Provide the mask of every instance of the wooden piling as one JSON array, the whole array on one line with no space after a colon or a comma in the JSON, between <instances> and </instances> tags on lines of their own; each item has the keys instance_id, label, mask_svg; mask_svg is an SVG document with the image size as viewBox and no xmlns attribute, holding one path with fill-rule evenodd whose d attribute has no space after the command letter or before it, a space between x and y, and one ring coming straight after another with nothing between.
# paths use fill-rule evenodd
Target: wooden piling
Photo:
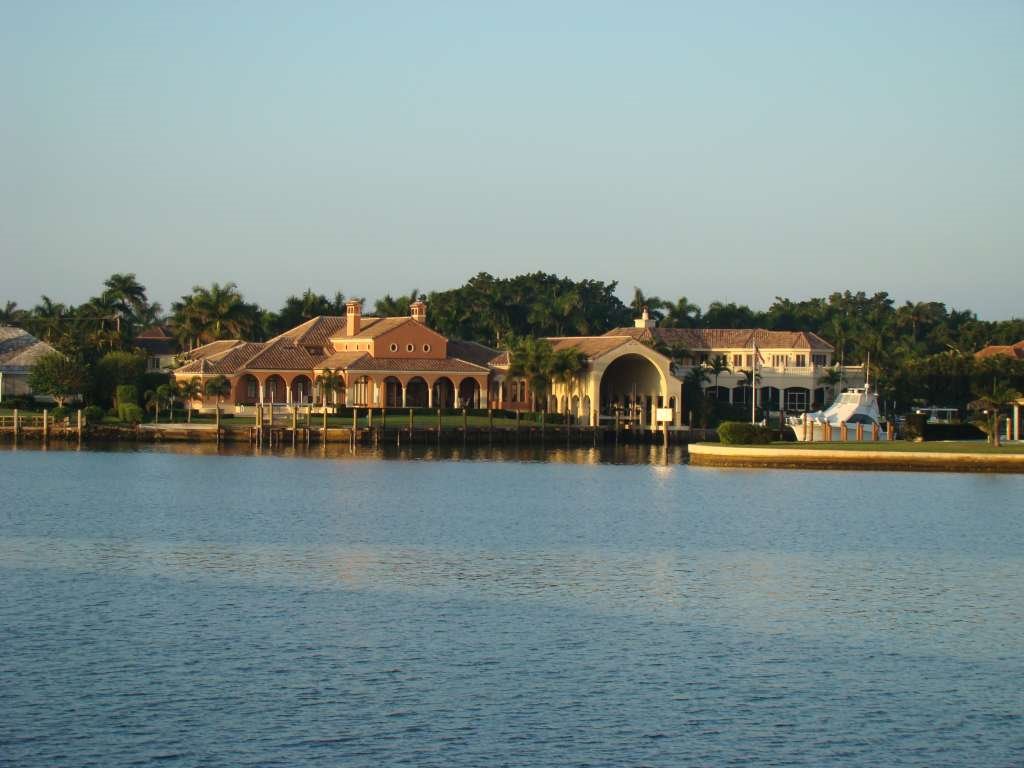
<instances>
[{"instance_id":1,"label":"wooden piling","mask_svg":"<svg viewBox=\"0 0 1024 768\"><path fill-rule=\"evenodd\" d=\"M19 436L19 411L15 408L13 411L13 435L16 444Z\"/></svg>"},{"instance_id":2,"label":"wooden piling","mask_svg":"<svg viewBox=\"0 0 1024 768\"><path fill-rule=\"evenodd\" d=\"M848 440L847 425L845 421L841 421L839 425L840 430L841 434L841 441L845 442Z\"/></svg>"},{"instance_id":3,"label":"wooden piling","mask_svg":"<svg viewBox=\"0 0 1024 768\"><path fill-rule=\"evenodd\" d=\"M48 409L43 409L42 424L42 438L43 442L46 442L48 438Z\"/></svg>"}]
</instances>

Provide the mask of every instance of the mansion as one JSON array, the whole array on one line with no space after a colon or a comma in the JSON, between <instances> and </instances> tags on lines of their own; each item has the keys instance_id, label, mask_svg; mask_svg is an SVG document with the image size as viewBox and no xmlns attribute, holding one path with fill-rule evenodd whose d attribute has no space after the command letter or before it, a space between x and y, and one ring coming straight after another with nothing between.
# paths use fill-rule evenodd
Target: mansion
<instances>
[{"instance_id":1,"label":"mansion","mask_svg":"<svg viewBox=\"0 0 1024 768\"><path fill-rule=\"evenodd\" d=\"M319 407L323 404L383 408L485 408L527 410L535 404L527 382L510 374L510 354L476 343L449 339L429 327L425 302L414 302L407 317L363 317L359 301L348 302L345 316L318 316L265 342L225 340L211 342L186 353L187 362L172 373L179 382L198 378L204 392L207 380L222 375L231 383L225 402L238 413L245 413L258 404ZM816 378L831 362L833 347L813 334L759 331L657 329L646 313L630 328L618 328L600 336L549 338L554 349L576 348L587 359L584 369L569 381L553 382L541 407L585 425L621 420L642 427L681 424L685 371L723 355L730 367L708 393L735 403L749 403L750 389L739 370L751 365L754 341L767 362L758 364L762 391L759 402L801 411L815 402ZM336 377L336 384L325 394L318 386L326 368ZM684 346L691 358L679 360L678 350ZM206 395L193 406L212 407Z\"/></svg>"}]
</instances>

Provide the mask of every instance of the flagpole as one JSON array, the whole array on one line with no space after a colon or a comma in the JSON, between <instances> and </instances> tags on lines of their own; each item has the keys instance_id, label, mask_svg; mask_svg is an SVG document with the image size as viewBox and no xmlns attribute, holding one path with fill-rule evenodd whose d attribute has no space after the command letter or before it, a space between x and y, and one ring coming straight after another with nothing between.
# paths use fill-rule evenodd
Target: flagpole
<instances>
[{"instance_id":1,"label":"flagpole","mask_svg":"<svg viewBox=\"0 0 1024 768\"><path fill-rule=\"evenodd\" d=\"M757 382L757 362L758 352L757 354L756 340L753 343L752 371L751 380L752 398L751 424L756 423L756 412L757 390L756 384Z\"/></svg>"}]
</instances>

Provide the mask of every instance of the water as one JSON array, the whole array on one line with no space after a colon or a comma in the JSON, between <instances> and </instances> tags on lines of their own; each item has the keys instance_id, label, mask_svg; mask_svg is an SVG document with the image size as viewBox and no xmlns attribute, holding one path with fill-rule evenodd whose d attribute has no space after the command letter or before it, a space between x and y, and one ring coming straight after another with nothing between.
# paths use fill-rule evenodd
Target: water
<instances>
[{"instance_id":1,"label":"water","mask_svg":"<svg viewBox=\"0 0 1024 768\"><path fill-rule=\"evenodd\" d=\"M453 460L393 460L336 447L324 460L212 453L215 448L186 446L120 452L0 451L0 765L365 766L736 765L1024 765L1024 569L1023 476L722 470L682 467L674 450L631 448L609 454L594 450L450 450ZM437 457L438 450L415 446L401 455Z\"/></svg>"}]
</instances>

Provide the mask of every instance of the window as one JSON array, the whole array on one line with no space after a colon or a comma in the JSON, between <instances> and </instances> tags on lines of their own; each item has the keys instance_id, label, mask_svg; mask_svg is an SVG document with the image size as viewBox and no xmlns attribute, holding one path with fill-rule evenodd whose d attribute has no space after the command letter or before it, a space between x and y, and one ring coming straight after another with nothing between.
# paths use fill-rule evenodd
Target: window
<instances>
[{"instance_id":1,"label":"window","mask_svg":"<svg viewBox=\"0 0 1024 768\"><path fill-rule=\"evenodd\" d=\"M739 354L732 354L732 368L740 368L743 364L743 355Z\"/></svg>"},{"instance_id":2,"label":"window","mask_svg":"<svg viewBox=\"0 0 1024 768\"><path fill-rule=\"evenodd\" d=\"M391 343L389 347L389 350L394 353L398 351L398 345L395 343Z\"/></svg>"},{"instance_id":3,"label":"window","mask_svg":"<svg viewBox=\"0 0 1024 768\"><path fill-rule=\"evenodd\" d=\"M751 368L753 367L753 356L752 354L748 354L744 357L746 357L746 364L745 362L746 367Z\"/></svg>"},{"instance_id":4,"label":"window","mask_svg":"<svg viewBox=\"0 0 1024 768\"><path fill-rule=\"evenodd\" d=\"M807 361L806 354L798 354L794 355L796 360L795 365L797 367L806 367Z\"/></svg>"},{"instance_id":5,"label":"window","mask_svg":"<svg viewBox=\"0 0 1024 768\"><path fill-rule=\"evenodd\" d=\"M818 366L827 366L827 356L824 354L816 353L812 355L812 361L813 365Z\"/></svg>"},{"instance_id":6,"label":"window","mask_svg":"<svg viewBox=\"0 0 1024 768\"><path fill-rule=\"evenodd\" d=\"M785 409L789 411L806 411L808 406L808 390L801 388L793 388L785 391Z\"/></svg>"},{"instance_id":7,"label":"window","mask_svg":"<svg viewBox=\"0 0 1024 768\"><path fill-rule=\"evenodd\" d=\"M787 362L787 356L775 354L771 356L772 366L776 368L781 368L786 366Z\"/></svg>"},{"instance_id":8,"label":"window","mask_svg":"<svg viewBox=\"0 0 1024 768\"><path fill-rule=\"evenodd\" d=\"M409 343L411 344L407 344L406 349L406 351L412 353L415 349L415 348L414 344Z\"/></svg>"},{"instance_id":9,"label":"window","mask_svg":"<svg viewBox=\"0 0 1024 768\"><path fill-rule=\"evenodd\" d=\"M424 344L422 348L423 352L428 354L431 350L431 346L428 344Z\"/></svg>"}]
</instances>

